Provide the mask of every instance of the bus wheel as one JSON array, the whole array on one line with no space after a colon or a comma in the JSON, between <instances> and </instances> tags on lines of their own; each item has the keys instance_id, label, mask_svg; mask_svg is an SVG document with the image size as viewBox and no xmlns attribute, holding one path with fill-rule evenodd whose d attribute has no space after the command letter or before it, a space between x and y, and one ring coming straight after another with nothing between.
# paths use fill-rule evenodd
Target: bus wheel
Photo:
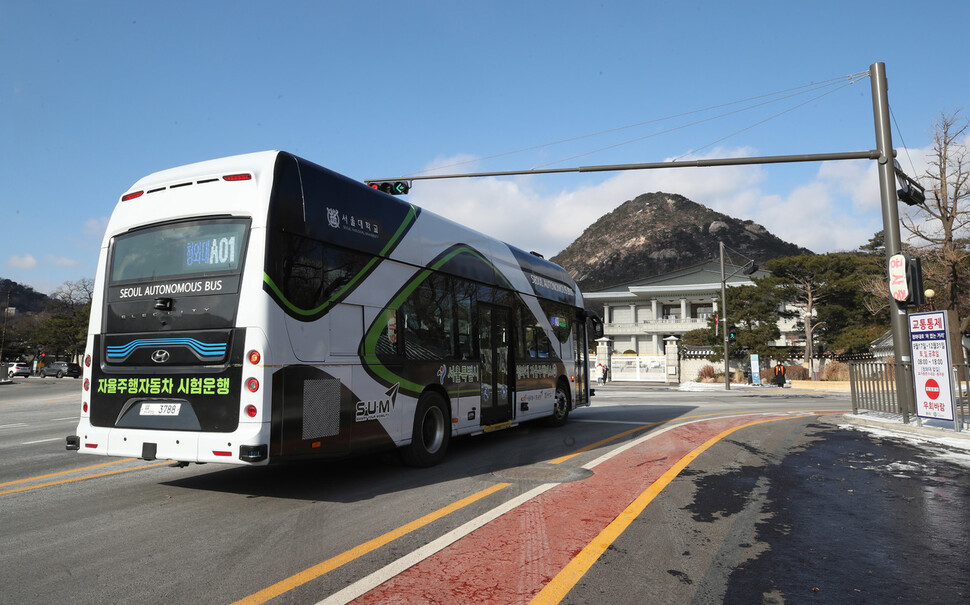
<instances>
[{"instance_id":1,"label":"bus wheel","mask_svg":"<svg viewBox=\"0 0 970 605\"><path fill-rule=\"evenodd\" d=\"M545 425L551 427L560 427L566 424L569 413L570 402L568 388L562 381L557 383L555 398L554 408L552 416L546 418Z\"/></svg>"},{"instance_id":2,"label":"bus wheel","mask_svg":"<svg viewBox=\"0 0 970 605\"><path fill-rule=\"evenodd\" d=\"M442 396L435 392L430 391L423 394L419 399L415 415L412 433L412 442L402 450L402 456L406 464L417 467L427 467L435 465L442 461L446 453L450 439L450 427L448 409L447 405Z\"/></svg>"}]
</instances>

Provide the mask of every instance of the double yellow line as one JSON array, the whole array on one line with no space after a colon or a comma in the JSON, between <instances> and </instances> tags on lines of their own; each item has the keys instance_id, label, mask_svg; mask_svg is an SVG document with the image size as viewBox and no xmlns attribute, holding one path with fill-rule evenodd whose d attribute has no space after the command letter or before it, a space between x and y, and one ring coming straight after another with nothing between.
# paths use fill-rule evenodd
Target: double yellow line
<instances>
[{"instance_id":1,"label":"double yellow line","mask_svg":"<svg viewBox=\"0 0 970 605\"><path fill-rule=\"evenodd\" d=\"M125 468L46 482L34 485L28 485L0 491L0 495L26 491L100 477L135 471L171 464L171 461L164 461L130 468ZM136 457L118 460L80 468L1 483L0 488L67 475L71 475L109 466L138 460Z\"/></svg>"}]
</instances>

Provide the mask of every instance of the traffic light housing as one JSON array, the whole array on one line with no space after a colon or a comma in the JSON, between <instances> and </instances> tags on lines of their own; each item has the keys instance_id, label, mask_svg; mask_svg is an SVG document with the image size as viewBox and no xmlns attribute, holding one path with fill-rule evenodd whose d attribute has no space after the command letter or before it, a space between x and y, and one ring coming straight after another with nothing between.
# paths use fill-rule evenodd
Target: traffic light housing
<instances>
[{"instance_id":1,"label":"traffic light housing","mask_svg":"<svg viewBox=\"0 0 970 605\"><path fill-rule=\"evenodd\" d=\"M915 180L904 173L901 168L898 161L894 159L894 170L901 187L897 192L897 199L911 206L916 205L922 205L925 201L925 189Z\"/></svg>"},{"instance_id":2,"label":"traffic light housing","mask_svg":"<svg viewBox=\"0 0 970 605\"><path fill-rule=\"evenodd\" d=\"M410 189L410 182L406 181L384 181L380 182L369 182L370 187L391 195L403 195L408 193Z\"/></svg>"},{"instance_id":3,"label":"traffic light housing","mask_svg":"<svg viewBox=\"0 0 970 605\"><path fill-rule=\"evenodd\" d=\"M737 338L737 326L729 326L728 331L728 342L732 345L736 344Z\"/></svg>"},{"instance_id":4,"label":"traffic light housing","mask_svg":"<svg viewBox=\"0 0 970 605\"><path fill-rule=\"evenodd\" d=\"M921 258L906 256L906 276L909 289L909 295L907 302L914 305L922 305L926 303L924 291L921 264Z\"/></svg>"}]
</instances>

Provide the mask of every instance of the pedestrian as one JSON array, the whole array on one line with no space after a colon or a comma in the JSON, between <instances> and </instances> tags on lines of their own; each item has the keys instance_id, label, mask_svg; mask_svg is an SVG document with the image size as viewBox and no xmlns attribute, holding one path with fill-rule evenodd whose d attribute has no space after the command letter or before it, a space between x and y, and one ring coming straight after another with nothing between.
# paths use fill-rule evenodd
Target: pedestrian
<instances>
[{"instance_id":1,"label":"pedestrian","mask_svg":"<svg viewBox=\"0 0 970 605\"><path fill-rule=\"evenodd\" d=\"M776 386L780 387L784 387L785 381L785 366L779 361L776 365L774 369L774 376L773 381Z\"/></svg>"},{"instance_id":2,"label":"pedestrian","mask_svg":"<svg viewBox=\"0 0 970 605\"><path fill-rule=\"evenodd\" d=\"M604 365L604 383L609 382L610 380L610 368L606 365Z\"/></svg>"},{"instance_id":3,"label":"pedestrian","mask_svg":"<svg viewBox=\"0 0 970 605\"><path fill-rule=\"evenodd\" d=\"M601 363L597 365L597 384L604 384L605 378L605 370L604 365Z\"/></svg>"}]
</instances>

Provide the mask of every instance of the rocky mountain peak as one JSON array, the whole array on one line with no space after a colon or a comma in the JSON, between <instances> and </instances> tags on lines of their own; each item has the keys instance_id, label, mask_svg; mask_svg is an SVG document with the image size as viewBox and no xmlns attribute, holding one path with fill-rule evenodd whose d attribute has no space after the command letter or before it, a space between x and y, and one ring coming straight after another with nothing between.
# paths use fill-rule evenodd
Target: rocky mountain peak
<instances>
[{"instance_id":1,"label":"rocky mountain peak","mask_svg":"<svg viewBox=\"0 0 970 605\"><path fill-rule=\"evenodd\" d=\"M762 264L772 258L802 254L811 251L779 239L761 225L749 220L740 220L712 210L675 193L655 192L641 195L624 203L592 224L569 246L551 259L569 271L584 290L595 290L612 285L668 272L709 260L719 255L719 241Z\"/></svg>"}]
</instances>

